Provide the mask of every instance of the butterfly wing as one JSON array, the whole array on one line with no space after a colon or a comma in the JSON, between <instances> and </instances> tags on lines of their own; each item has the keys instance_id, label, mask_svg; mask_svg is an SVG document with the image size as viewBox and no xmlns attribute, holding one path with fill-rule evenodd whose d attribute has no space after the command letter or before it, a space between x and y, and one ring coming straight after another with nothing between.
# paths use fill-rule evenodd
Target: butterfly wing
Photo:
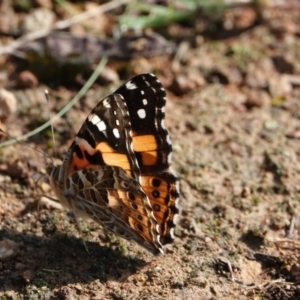
<instances>
[{"instance_id":1,"label":"butterfly wing","mask_svg":"<svg viewBox=\"0 0 300 300\"><path fill-rule=\"evenodd\" d=\"M70 204L74 210L88 216L100 224L106 229L128 240L132 239L155 254L163 251L161 247L159 234L157 228L158 227L152 213L152 208L146 195L137 183L130 178L121 167L103 166L80 170L68 177L67 182L68 188L65 193L65 197L72 202Z\"/></svg>"},{"instance_id":2,"label":"butterfly wing","mask_svg":"<svg viewBox=\"0 0 300 300\"><path fill-rule=\"evenodd\" d=\"M172 144L167 130L164 123L165 115L166 94L165 90L158 79L153 74L144 74L134 77L114 92L122 95L126 102L130 116L134 152L137 159L141 174L141 181L142 187L150 200L155 218L160 226L160 232L162 245L173 241L173 231L176 224L176 217L179 212L178 206L179 196L179 186L177 177L170 167L172 151Z\"/></svg>"},{"instance_id":3,"label":"butterfly wing","mask_svg":"<svg viewBox=\"0 0 300 300\"><path fill-rule=\"evenodd\" d=\"M125 170L129 176L136 180L139 180L140 172L136 158L132 148L132 137L129 113L125 102L122 96L117 94L112 94L101 101L97 104L88 116L83 124L69 150L66 157L70 157L63 164L63 169L68 171L66 173L67 176L79 170L101 166L117 166Z\"/></svg>"}]
</instances>

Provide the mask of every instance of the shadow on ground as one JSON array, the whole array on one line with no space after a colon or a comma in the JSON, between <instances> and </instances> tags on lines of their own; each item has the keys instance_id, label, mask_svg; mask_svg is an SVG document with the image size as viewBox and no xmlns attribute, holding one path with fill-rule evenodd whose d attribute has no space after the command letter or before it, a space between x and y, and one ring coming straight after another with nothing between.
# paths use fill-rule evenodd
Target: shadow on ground
<instances>
[{"instance_id":1,"label":"shadow on ground","mask_svg":"<svg viewBox=\"0 0 300 300\"><path fill-rule=\"evenodd\" d=\"M19 251L15 258L2 263L2 270L0 273L0 289L4 291L11 290L17 291L22 289L29 282L38 287L46 286L51 289L65 285L78 283L83 284L88 284L98 279L103 283L110 280L123 281L130 275L134 273L140 268L145 267L146 262L140 259L131 257L109 247L104 247L95 242L85 242L87 248L89 252L88 254L82 240L83 239L58 233L49 238L41 237L24 233L14 232L10 229L1 229L0 234L0 240L8 239L17 243L20 247Z\"/></svg>"}]
</instances>

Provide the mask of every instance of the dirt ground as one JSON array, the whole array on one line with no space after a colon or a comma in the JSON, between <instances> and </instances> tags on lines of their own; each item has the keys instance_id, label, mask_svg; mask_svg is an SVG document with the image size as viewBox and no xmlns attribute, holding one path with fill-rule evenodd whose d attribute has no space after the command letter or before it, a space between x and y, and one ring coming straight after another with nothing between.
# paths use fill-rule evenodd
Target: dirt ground
<instances>
[{"instance_id":1,"label":"dirt ground","mask_svg":"<svg viewBox=\"0 0 300 300\"><path fill-rule=\"evenodd\" d=\"M287 1L285 7L234 6L222 12L217 19L200 11L190 20L166 25L155 30L172 43L174 51L118 58L110 57L105 70L84 97L61 119L54 124L56 147L53 146L50 128L25 141L27 145L18 143L0 149L0 299L224 299L300 299L300 243L299 239L300 185L300 8ZM124 81L136 74L154 71L167 90L166 124L173 142L173 166L180 179L181 193L180 202L181 214L175 231L176 241L166 249L166 255L154 256L133 242L123 240L105 232L94 222L80 221L80 232L72 214L43 201L45 194L54 197L45 174L47 163L37 149L61 160L89 111L104 96L113 91ZM6 54L1 59L0 86L13 94L17 105L6 112L4 99L0 109L1 128L12 136L19 137L49 120L49 112L43 95L45 88L49 89L51 110L54 114L67 104L84 83L89 72L65 83L56 80L50 81L33 72L27 61ZM37 4L27 12L8 5L4 7L21 20L41 7ZM1 25L1 47L17 38ZM89 32L99 30L98 25L109 36L108 24L89 21ZM71 17L62 9L42 7L55 13L57 19ZM76 23L71 32L82 32L87 28ZM78 7L70 2L70 7ZM3 135L2 141L9 139Z\"/></svg>"}]
</instances>

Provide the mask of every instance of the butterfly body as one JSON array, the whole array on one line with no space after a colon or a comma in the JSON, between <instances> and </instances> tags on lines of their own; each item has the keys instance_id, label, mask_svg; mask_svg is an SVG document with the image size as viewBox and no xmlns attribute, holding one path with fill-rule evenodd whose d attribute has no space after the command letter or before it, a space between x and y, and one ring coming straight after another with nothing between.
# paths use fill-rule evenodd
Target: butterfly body
<instances>
[{"instance_id":1,"label":"butterfly body","mask_svg":"<svg viewBox=\"0 0 300 300\"><path fill-rule=\"evenodd\" d=\"M161 84L153 74L143 74L135 77L123 85L112 94L100 101L87 117L67 153L61 166L49 169L50 181L55 192L62 204L82 216L87 216L99 223L106 229L126 239L132 239L154 253L163 253L162 245L172 242L174 237L173 232L178 214L179 186L177 177L170 167L172 148L168 132L164 124L164 109L166 101L166 94Z\"/></svg>"}]
</instances>

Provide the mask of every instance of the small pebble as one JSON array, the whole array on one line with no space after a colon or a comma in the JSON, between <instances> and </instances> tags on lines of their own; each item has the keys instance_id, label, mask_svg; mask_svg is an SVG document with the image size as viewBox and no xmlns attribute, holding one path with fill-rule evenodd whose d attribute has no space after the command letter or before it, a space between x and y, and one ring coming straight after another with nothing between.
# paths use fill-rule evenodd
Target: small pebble
<instances>
[{"instance_id":1,"label":"small pebble","mask_svg":"<svg viewBox=\"0 0 300 300\"><path fill-rule=\"evenodd\" d=\"M0 120L3 121L7 120L10 116L16 112L17 108L17 102L14 94L4 89L0 89Z\"/></svg>"},{"instance_id":2,"label":"small pebble","mask_svg":"<svg viewBox=\"0 0 300 300\"><path fill-rule=\"evenodd\" d=\"M25 282L28 283L32 280L33 276L33 274L30 270L26 270L22 272L22 277Z\"/></svg>"},{"instance_id":3,"label":"small pebble","mask_svg":"<svg viewBox=\"0 0 300 300\"><path fill-rule=\"evenodd\" d=\"M32 72L28 71L23 71L18 75L17 82L17 86L20 88L33 88L37 86L39 82L37 78Z\"/></svg>"},{"instance_id":4,"label":"small pebble","mask_svg":"<svg viewBox=\"0 0 300 300\"><path fill-rule=\"evenodd\" d=\"M51 29L55 21L55 15L52 11L45 8L39 8L32 10L32 12L24 17L20 23L20 27L22 34L26 34L32 32L36 32L34 31L45 29L43 30Z\"/></svg>"},{"instance_id":5,"label":"small pebble","mask_svg":"<svg viewBox=\"0 0 300 300\"><path fill-rule=\"evenodd\" d=\"M72 294L72 289L70 287L66 286L63 286L61 287L57 290L56 295L58 299L69 299L69 298Z\"/></svg>"},{"instance_id":6,"label":"small pebble","mask_svg":"<svg viewBox=\"0 0 300 300\"><path fill-rule=\"evenodd\" d=\"M0 261L5 261L10 259L16 256L19 252L19 245L13 241L7 239L0 242Z\"/></svg>"}]
</instances>

